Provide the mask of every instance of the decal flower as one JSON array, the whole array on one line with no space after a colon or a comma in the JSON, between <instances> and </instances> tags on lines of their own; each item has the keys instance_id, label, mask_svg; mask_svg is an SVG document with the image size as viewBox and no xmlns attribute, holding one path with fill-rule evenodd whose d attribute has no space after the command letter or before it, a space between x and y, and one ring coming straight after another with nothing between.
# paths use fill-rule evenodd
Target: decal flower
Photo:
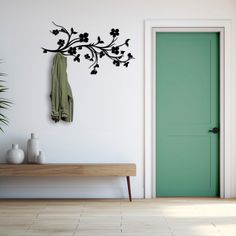
<instances>
[{"instance_id":1,"label":"decal flower","mask_svg":"<svg viewBox=\"0 0 236 236\"><path fill-rule=\"evenodd\" d=\"M132 54L130 53L127 54L127 55L129 59L133 59L134 58Z\"/></svg>"},{"instance_id":2,"label":"decal flower","mask_svg":"<svg viewBox=\"0 0 236 236\"><path fill-rule=\"evenodd\" d=\"M119 52L119 47L112 47L111 49L112 53L117 54L118 56Z\"/></svg>"},{"instance_id":3,"label":"decal flower","mask_svg":"<svg viewBox=\"0 0 236 236\"><path fill-rule=\"evenodd\" d=\"M120 62L119 61L115 61L114 59L113 63L114 65L119 66L120 66Z\"/></svg>"},{"instance_id":4,"label":"decal flower","mask_svg":"<svg viewBox=\"0 0 236 236\"><path fill-rule=\"evenodd\" d=\"M81 53L84 59L88 60L92 63L89 68L91 68L91 74L94 75L98 73L99 64L99 60L104 57L106 57L111 60L113 64L117 67L121 65L127 68L131 60L135 58L129 51L127 54L123 47L129 47L129 43L130 39L125 39L124 43L118 44L117 41L120 34L118 29L112 28L109 34L113 37L109 43L105 43L99 35L97 38L97 42L93 43L89 43L89 35L87 32L83 33L79 33L72 28L71 27L68 31L65 27L52 23L58 28L53 30L52 29L51 33L56 36L59 34L63 34L66 36L65 40L60 38L57 44L59 45L57 49L52 49L42 48L44 53L51 52L55 53L59 52L65 56L70 56L74 57L75 62L81 62ZM83 55L83 50L85 52Z\"/></svg>"},{"instance_id":5,"label":"decal flower","mask_svg":"<svg viewBox=\"0 0 236 236\"><path fill-rule=\"evenodd\" d=\"M111 29L110 35L112 35L114 37L119 36L119 29L113 29L115 28Z\"/></svg>"},{"instance_id":6,"label":"decal flower","mask_svg":"<svg viewBox=\"0 0 236 236\"><path fill-rule=\"evenodd\" d=\"M72 55L76 54L76 47L70 47L68 51L69 54Z\"/></svg>"},{"instance_id":7,"label":"decal flower","mask_svg":"<svg viewBox=\"0 0 236 236\"><path fill-rule=\"evenodd\" d=\"M79 36L80 42L87 42L90 40L88 38L89 34L87 33L83 33L85 34L80 34Z\"/></svg>"},{"instance_id":8,"label":"decal flower","mask_svg":"<svg viewBox=\"0 0 236 236\"><path fill-rule=\"evenodd\" d=\"M57 30L52 30L51 32L55 35L59 34L59 30L55 29Z\"/></svg>"},{"instance_id":9,"label":"decal flower","mask_svg":"<svg viewBox=\"0 0 236 236\"><path fill-rule=\"evenodd\" d=\"M97 74L97 70L95 69L94 68L91 72L91 74L95 74L93 75Z\"/></svg>"},{"instance_id":10,"label":"decal flower","mask_svg":"<svg viewBox=\"0 0 236 236\"><path fill-rule=\"evenodd\" d=\"M105 57L105 54L102 50L99 54L99 56L101 59L104 55Z\"/></svg>"},{"instance_id":11,"label":"decal flower","mask_svg":"<svg viewBox=\"0 0 236 236\"><path fill-rule=\"evenodd\" d=\"M59 40L57 44L61 47L65 44L65 40L59 39Z\"/></svg>"},{"instance_id":12,"label":"decal flower","mask_svg":"<svg viewBox=\"0 0 236 236\"><path fill-rule=\"evenodd\" d=\"M59 46L60 47L61 47L65 44L65 40L61 39L59 39L57 43Z\"/></svg>"},{"instance_id":13,"label":"decal flower","mask_svg":"<svg viewBox=\"0 0 236 236\"><path fill-rule=\"evenodd\" d=\"M85 56L85 59L90 59L90 55L89 54L85 54L84 58Z\"/></svg>"}]
</instances>

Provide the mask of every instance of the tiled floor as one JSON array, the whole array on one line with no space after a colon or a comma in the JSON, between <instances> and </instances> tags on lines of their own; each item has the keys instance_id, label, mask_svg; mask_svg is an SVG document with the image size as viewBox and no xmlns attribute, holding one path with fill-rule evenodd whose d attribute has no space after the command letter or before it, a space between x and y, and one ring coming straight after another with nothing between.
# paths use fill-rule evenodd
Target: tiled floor
<instances>
[{"instance_id":1,"label":"tiled floor","mask_svg":"<svg viewBox=\"0 0 236 236\"><path fill-rule=\"evenodd\" d=\"M131 204L126 200L75 200L15 201L0 201L0 236L43 236L47 235L54 236L123 236L207 236L236 236L236 200L224 200L208 198L160 198L152 200L134 200Z\"/></svg>"}]
</instances>

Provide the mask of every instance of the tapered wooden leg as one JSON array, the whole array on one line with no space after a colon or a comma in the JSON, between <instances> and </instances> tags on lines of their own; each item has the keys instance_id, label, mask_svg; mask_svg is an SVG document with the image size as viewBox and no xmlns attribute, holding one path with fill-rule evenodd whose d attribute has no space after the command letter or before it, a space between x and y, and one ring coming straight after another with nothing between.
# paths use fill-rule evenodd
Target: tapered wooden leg
<instances>
[{"instance_id":1,"label":"tapered wooden leg","mask_svg":"<svg viewBox=\"0 0 236 236\"><path fill-rule=\"evenodd\" d=\"M132 202L131 188L130 183L130 176L126 176L128 189L129 199L130 202Z\"/></svg>"}]
</instances>

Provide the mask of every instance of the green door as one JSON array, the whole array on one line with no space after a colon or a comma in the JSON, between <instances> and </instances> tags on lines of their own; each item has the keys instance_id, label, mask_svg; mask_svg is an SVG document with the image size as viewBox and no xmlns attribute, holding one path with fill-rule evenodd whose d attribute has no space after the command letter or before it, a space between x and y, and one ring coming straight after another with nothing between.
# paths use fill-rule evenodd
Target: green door
<instances>
[{"instance_id":1,"label":"green door","mask_svg":"<svg viewBox=\"0 0 236 236\"><path fill-rule=\"evenodd\" d=\"M157 159L156 163L157 189L157 196L219 196L219 133L208 132L215 127L219 128L219 33L187 33L161 32L156 34L156 125L156 149Z\"/></svg>"}]
</instances>

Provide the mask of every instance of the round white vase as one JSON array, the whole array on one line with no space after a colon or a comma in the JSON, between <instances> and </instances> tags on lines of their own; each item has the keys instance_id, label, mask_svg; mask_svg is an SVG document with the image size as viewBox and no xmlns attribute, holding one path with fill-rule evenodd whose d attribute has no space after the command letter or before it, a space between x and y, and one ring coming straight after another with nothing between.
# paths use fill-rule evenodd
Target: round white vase
<instances>
[{"instance_id":1,"label":"round white vase","mask_svg":"<svg viewBox=\"0 0 236 236\"><path fill-rule=\"evenodd\" d=\"M20 164L24 162L24 154L23 150L19 149L19 148L18 144L12 144L12 149L8 150L7 153L7 158L6 156L7 163L14 164Z\"/></svg>"},{"instance_id":2,"label":"round white vase","mask_svg":"<svg viewBox=\"0 0 236 236\"><path fill-rule=\"evenodd\" d=\"M39 141L35 134L33 133L31 133L31 137L28 141L27 146L27 159L28 163L36 163L37 161L37 157L39 154Z\"/></svg>"}]
</instances>

